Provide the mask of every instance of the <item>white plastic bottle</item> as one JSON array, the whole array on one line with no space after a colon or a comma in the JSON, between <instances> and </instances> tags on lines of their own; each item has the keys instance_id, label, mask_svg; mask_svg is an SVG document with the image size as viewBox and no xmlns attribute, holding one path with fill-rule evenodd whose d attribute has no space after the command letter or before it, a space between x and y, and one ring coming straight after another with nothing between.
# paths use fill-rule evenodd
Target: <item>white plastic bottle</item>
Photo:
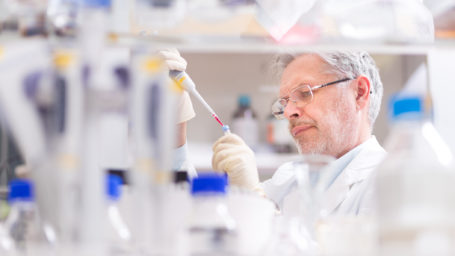
<instances>
[{"instance_id":1,"label":"white plastic bottle","mask_svg":"<svg viewBox=\"0 0 455 256\"><path fill-rule=\"evenodd\" d=\"M48 226L44 225L39 216L38 210L34 200L33 184L27 180L18 180L10 181L9 187L10 191L9 200L11 207L10 212L5 223L5 228L8 235L12 242L11 255L51 255L52 250L51 243L55 235L52 229Z\"/></svg>"},{"instance_id":2,"label":"white plastic bottle","mask_svg":"<svg viewBox=\"0 0 455 256\"><path fill-rule=\"evenodd\" d=\"M255 112L251 106L251 98L247 95L240 95L238 99L238 106L236 110L233 115L232 126L232 132L238 135L244 139L245 143L249 146L254 150L258 146L259 140L259 132L258 125L257 116Z\"/></svg>"},{"instance_id":3,"label":"white plastic bottle","mask_svg":"<svg viewBox=\"0 0 455 256\"><path fill-rule=\"evenodd\" d=\"M116 175L107 175L107 186L108 204L107 208L108 226L108 254L114 256L127 255L131 255L132 251L133 251L131 237L131 233L130 229L124 219L118 205L121 195L121 187L122 182L120 177Z\"/></svg>"},{"instance_id":4,"label":"white plastic bottle","mask_svg":"<svg viewBox=\"0 0 455 256\"><path fill-rule=\"evenodd\" d=\"M392 129L385 144L388 155L382 164L378 167L376 183L377 187L377 205L379 236L379 243L381 255L454 255L455 213L455 172L451 152L430 121L425 118L422 101L419 97L406 97L393 99Z\"/></svg>"},{"instance_id":5,"label":"white plastic bottle","mask_svg":"<svg viewBox=\"0 0 455 256\"><path fill-rule=\"evenodd\" d=\"M235 255L235 251L237 247L237 239L236 222L231 216L228 209L226 199L226 184L227 180L225 176L213 173L201 173L198 177L193 179L191 189L193 200L192 211L190 217L189 224L187 228L189 251L189 255L194 256L208 256Z\"/></svg>"}]
</instances>

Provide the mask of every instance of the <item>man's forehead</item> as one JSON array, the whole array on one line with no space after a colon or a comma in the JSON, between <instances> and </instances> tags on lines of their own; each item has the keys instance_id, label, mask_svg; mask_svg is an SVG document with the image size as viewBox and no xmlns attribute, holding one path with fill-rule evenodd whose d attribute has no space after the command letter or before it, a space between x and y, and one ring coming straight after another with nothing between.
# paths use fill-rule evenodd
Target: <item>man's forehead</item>
<instances>
[{"instance_id":1,"label":"man's forehead","mask_svg":"<svg viewBox=\"0 0 455 256\"><path fill-rule=\"evenodd\" d=\"M335 75L330 72L330 68L319 56L315 55L302 55L298 57L288 65L282 74L280 82L280 90L279 92L281 97L285 96L293 89L297 87L305 84L310 85L316 85L322 83L330 78Z\"/></svg>"}]
</instances>

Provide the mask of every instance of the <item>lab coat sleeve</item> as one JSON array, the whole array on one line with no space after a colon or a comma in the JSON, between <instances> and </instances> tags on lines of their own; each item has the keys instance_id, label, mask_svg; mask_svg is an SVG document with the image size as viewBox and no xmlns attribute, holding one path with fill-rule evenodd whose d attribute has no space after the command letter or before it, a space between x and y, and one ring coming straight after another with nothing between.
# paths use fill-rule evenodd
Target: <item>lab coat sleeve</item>
<instances>
[{"instance_id":1,"label":"lab coat sleeve","mask_svg":"<svg viewBox=\"0 0 455 256\"><path fill-rule=\"evenodd\" d=\"M188 156L188 147L186 142L185 144L180 147L179 147L174 150L174 154L172 166L172 170L186 170L190 179L198 176L195 168L193 164L189 161Z\"/></svg>"}]
</instances>

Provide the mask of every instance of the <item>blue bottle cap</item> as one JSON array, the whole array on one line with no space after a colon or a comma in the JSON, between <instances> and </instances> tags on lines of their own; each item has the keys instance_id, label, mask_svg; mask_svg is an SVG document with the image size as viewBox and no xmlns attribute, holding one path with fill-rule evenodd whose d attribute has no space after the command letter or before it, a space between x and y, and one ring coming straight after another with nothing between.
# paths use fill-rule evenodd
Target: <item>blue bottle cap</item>
<instances>
[{"instance_id":1,"label":"blue bottle cap","mask_svg":"<svg viewBox=\"0 0 455 256\"><path fill-rule=\"evenodd\" d=\"M111 5L111 0L82 0L82 5L88 7L110 7Z\"/></svg>"},{"instance_id":2,"label":"blue bottle cap","mask_svg":"<svg viewBox=\"0 0 455 256\"><path fill-rule=\"evenodd\" d=\"M113 200L117 200L120 198L121 194L120 186L122 183L122 179L117 175L108 174L106 179L107 185L107 193L109 197L109 199Z\"/></svg>"},{"instance_id":3,"label":"blue bottle cap","mask_svg":"<svg viewBox=\"0 0 455 256\"><path fill-rule=\"evenodd\" d=\"M11 202L19 200L24 201L33 201L34 199L34 189L33 184L31 181L23 179L15 179L17 180L12 180L9 184L9 201Z\"/></svg>"},{"instance_id":4,"label":"blue bottle cap","mask_svg":"<svg viewBox=\"0 0 455 256\"><path fill-rule=\"evenodd\" d=\"M238 100L238 104L243 107L249 107L251 102L250 96L245 94L243 94L239 96Z\"/></svg>"},{"instance_id":5,"label":"blue bottle cap","mask_svg":"<svg viewBox=\"0 0 455 256\"><path fill-rule=\"evenodd\" d=\"M406 114L407 117L415 118L419 118L423 117L423 104L421 96L407 95L393 95L389 105L391 109L391 119L394 120L400 118Z\"/></svg>"},{"instance_id":6,"label":"blue bottle cap","mask_svg":"<svg viewBox=\"0 0 455 256\"><path fill-rule=\"evenodd\" d=\"M226 194L227 179L225 175L216 173L200 173L197 177L192 180L191 187L191 192L193 195L198 194L202 194L206 193L208 194L212 193L221 194Z\"/></svg>"}]
</instances>

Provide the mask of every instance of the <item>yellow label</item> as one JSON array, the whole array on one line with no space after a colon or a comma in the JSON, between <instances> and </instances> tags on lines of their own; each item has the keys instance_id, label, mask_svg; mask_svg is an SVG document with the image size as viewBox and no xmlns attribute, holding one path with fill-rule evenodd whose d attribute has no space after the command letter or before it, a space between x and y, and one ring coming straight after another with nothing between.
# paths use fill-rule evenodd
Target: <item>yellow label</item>
<instances>
[{"instance_id":1,"label":"yellow label","mask_svg":"<svg viewBox=\"0 0 455 256\"><path fill-rule=\"evenodd\" d=\"M184 87L183 87L182 83L185 78L184 76L183 78L179 80L175 79L172 79L173 83L172 90L177 92L181 92L180 93L184 91Z\"/></svg>"},{"instance_id":2,"label":"yellow label","mask_svg":"<svg viewBox=\"0 0 455 256\"><path fill-rule=\"evenodd\" d=\"M73 55L71 53L63 51L59 51L61 52L56 52L53 59L55 66L57 66L59 68L66 68L73 63L74 59Z\"/></svg>"},{"instance_id":3,"label":"yellow label","mask_svg":"<svg viewBox=\"0 0 455 256\"><path fill-rule=\"evenodd\" d=\"M158 72L162 67L162 62L160 59L156 58L148 58L144 63L143 67L146 71L151 72Z\"/></svg>"}]
</instances>

